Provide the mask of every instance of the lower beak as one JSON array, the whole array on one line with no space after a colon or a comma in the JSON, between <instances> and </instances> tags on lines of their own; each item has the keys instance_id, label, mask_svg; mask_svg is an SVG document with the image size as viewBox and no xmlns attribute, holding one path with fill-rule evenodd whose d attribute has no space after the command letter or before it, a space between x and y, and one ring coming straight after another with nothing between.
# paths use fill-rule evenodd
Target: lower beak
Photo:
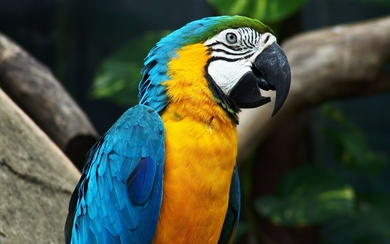
<instances>
[{"instance_id":1,"label":"lower beak","mask_svg":"<svg viewBox=\"0 0 390 244\"><path fill-rule=\"evenodd\" d=\"M266 90L276 90L276 95L275 106L272 115L276 114L282 106L287 97L289 91L291 80L291 76L290 67L286 56L283 51L277 43L274 43L262 51L256 58L252 67L252 72L246 73L232 90L230 96L240 108L251 108L263 105L269 102L271 98L262 96L259 88Z\"/></svg>"}]
</instances>

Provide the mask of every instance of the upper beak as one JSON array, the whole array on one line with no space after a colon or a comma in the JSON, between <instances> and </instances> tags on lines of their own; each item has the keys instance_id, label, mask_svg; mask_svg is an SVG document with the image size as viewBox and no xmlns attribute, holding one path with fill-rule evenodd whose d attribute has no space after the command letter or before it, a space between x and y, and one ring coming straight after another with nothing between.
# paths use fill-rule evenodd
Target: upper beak
<instances>
[{"instance_id":1,"label":"upper beak","mask_svg":"<svg viewBox=\"0 0 390 244\"><path fill-rule=\"evenodd\" d=\"M274 109L272 115L276 114L282 106L287 97L289 91L291 80L291 76L290 67L287 58L285 54L278 44L276 42L261 52L255 60L254 64L255 68L259 71L262 77L261 82L259 85L260 88L267 90L268 88L276 91L276 96Z\"/></svg>"},{"instance_id":2,"label":"upper beak","mask_svg":"<svg viewBox=\"0 0 390 244\"><path fill-rule=\"evenodd\" d=\"M275 106L272 115L276 114L282 106L287 97L289 91L291 80L291 76L290 67L285 54L278 44L275 42L265 49L256 57L252 67L252 72L249 72L243 76L236 86L232 90L230 95L240 108L251 108L260 106L270 101L270 97L263 97L259 89L260 88L264 90L276 90L276 95Z\"/></svg>"}]
</instances>

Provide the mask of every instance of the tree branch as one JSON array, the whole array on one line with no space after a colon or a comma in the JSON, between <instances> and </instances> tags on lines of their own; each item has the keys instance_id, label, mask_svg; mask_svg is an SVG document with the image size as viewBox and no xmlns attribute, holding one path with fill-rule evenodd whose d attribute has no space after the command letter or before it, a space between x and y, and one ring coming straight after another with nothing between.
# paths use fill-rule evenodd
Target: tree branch
<instances>
[{"instance_id":1,"label":"tree branch","mask_svg":"<svg viewBox=\"0 0 390 244\"><path fill-rule=\"evenodd\" d=\"M70 196L80 176L79 172L63 153L11 99L0 89L0 214L0 243L63 243L63 228L67 213Z\"/></svg>"},{"instance_id":2,"label":"tree branch","mask_svg":"<svg viewBox=\"0 0 390 244\"><path fill-rule=\"evenodd\" d=\"M332 99L370 95L390 91L390 73L384 69L384 65L390 60L390 17L363 22L338 26L299 35L285 42L282 46L290 62L292 75L292 82L290 92L285 104L276 116L271 118L273 103L257 109L243 111L240 116L239 135L239 150L238 163L242 162L247 156L264 138L284 120L292 114L300 110L306 109Z\"/></svg>"},{"instance_id":3,"label":"tree branch","mask_svg":"<svg viewBox=\"0 0 390 244\"><path fill-rule=\"evenodd\" d=\"M50 71L9 39L0 33L0 86L36 123L66 154L75 164L83 165L86 153L96 140L98 135L87 117L54 77Z\"/></svg>"}]
</instances>

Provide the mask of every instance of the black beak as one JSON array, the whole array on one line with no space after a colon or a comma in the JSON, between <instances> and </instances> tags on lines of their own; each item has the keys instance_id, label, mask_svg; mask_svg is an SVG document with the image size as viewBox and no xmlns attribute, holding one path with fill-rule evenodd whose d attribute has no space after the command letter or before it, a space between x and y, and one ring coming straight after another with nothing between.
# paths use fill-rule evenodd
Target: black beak
<instances>
[{"instance_id":1,"label":"black beak","mask_svg":"<svg viewBox=\"0 0 390 244\"><path fill-rule=\"evenodd\" d=\"M252 67L252 72L246 73L232 90L230 96L240 108L252 108L261 106L271 101L270 97L264 97L262 96L259 88L266 90L276 90L276 97L275 106L272 115L276 114L282 106L287 97L289 91L291 80L291 76L290 67L286 56L277 43L273 43L258 55L255 60Z\"/></svg>"}]
</instances>

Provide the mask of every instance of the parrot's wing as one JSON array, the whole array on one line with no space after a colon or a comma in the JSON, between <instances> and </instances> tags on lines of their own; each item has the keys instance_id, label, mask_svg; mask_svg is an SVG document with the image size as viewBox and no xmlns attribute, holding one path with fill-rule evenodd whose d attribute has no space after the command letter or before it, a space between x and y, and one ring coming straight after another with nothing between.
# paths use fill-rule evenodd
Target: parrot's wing
<instances>
[{"instance_id":1,"label":"parrot's wing","mask_svg":"<svg viewBox=\"0 0 390 244\"><path fill-rule=\"evenodd\" d=\"M71 198L68 216L65 227L65 235L66 243L93 243L151 243L156 229L162 198L162 186L165 151L164 140L164 128L160 116L152 109L144 105L138 105L126 111L110 129L98 141L91 150L79 182Z\"/></svg>"},{"instance_id":2,"label":"parrot's wing","mask_svg":"<svg viewBox=\"0 0 390 244\"><path fill-rule=\"evenodd\" d=\"M237 229L240 212L241 199L240 186L239 176L237 166L235 166L233 172L230 190L229 199L229 203L225 219L218 244L232 243Z\"/></svg>"}]
</instances>

